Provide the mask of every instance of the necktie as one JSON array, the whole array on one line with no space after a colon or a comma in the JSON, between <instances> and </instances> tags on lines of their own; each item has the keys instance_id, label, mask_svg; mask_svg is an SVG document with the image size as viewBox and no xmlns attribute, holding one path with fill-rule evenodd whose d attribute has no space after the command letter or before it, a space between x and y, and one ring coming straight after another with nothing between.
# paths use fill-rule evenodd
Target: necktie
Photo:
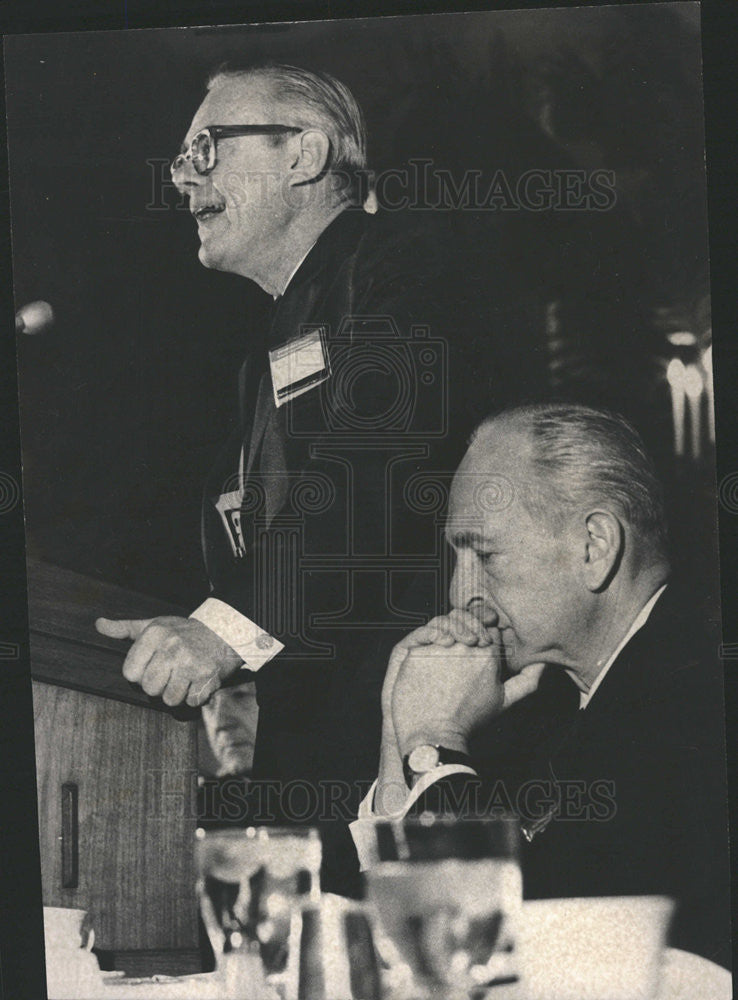
<instances>
[{"instance_id":1,"label":"necktie","mask_svg":"<svg viewBox=\"0 0 738 1000\"><path fill-rule=\"evenodd\" d=\"M262 378L260 386L259 403L264 412L260 414L257 406L257 417L261 416L264 422L264 427L259 458L259 477L265 492L265 502L264 515L268 529L275 516L282 508L287 497L289 487L284 444L284 434L281 416L274 403L272 395L271 377L267 372Z\"/></svg>"}]
</instances>

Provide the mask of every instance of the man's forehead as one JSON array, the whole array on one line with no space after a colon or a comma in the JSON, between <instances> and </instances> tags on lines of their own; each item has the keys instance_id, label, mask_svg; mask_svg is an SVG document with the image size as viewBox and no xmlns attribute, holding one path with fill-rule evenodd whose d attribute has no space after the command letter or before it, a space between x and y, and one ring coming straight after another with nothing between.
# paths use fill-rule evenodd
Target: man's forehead
<instances>
[{"instance_id":1,"label":"man's forehead","mask_svg":"<svg viewBox=\"0 0 738 1000\"><path fill-rule=\"evenodd\" d=\"M219 692L225 700L241 700L245 698L256 697L255 685L250 681L237 685L221 688Z\"/></svg>"},{"instance_id":2,"label":"man's forehead","mask_svg":"<svg viewBox=\"0 0 738 1000\"><path fill-rule=\"evenodd\" d=\"M211 125L237 125L270 123L272 101L269 96L267 86L261 82L250 78L233 78L218 79L204 99L195 114L185 140L190 140L197 131Z\"/></svg>"},{"instance_id":3,"label":"man's forehead","mask_svg":"<svg viewBox=\"0 0 738 1000\"><path fill-rule=\"evenodd\" d=\"M223 706L250 698L255 698L256 694L253 682L244 682L244 683L218 689L203 706L203 708L213 708L217 705Z\"/></svg>"},{"instance_id":4,"label":"man's forehead","mask_svg":"<svg viewBox=\"0 0 738 1000\"><path fill-rule=\"evenodd\" d=\"M455 481L451 494L444 532L448 542L457 547L466 547L470 545L481 545L492 540L495 519L491 510L485 510L483 504L480 500L484 486L480 483L481 489L467 482L467 488L459 489Z\"/></svg>"},{"instance_id":5,"label":"man's forehead","mask_svg":"<svg viewBox=\"0 0 738 1000\"><path fill-rule=\"evenodd\" d=\"M494 483L502 485L513 482L519 477L530 478L532 471L532 445L528 437L517 429L501 424L488 426L480 431L467 451L453 479L452 498L468 500L471 493L478 497L480 490L494 490Z\"/></svg>"},{"instance_id":6,"label":"man's forehead","mask_svg":"<svg viewBox=\"0 0 738 1000\"><path fill-rule=\"evenodd\" d=\"M511 417L504 416L480 429L466 456L474 464L489 467L495 466L502 471L506 467L518 468L523 464L530 464L533 452L533 441L528 431Z\"/></svg>"},{"instance_id":7,"label":"man's forehead","mask_svg":"<svg viewBox=\"0 0 738 1000\"><path fill-rule=\"evenodd\" d=\"M532 467L532 447L529 438L518 429L505 424L499 424L483 429L468 450L454 477L450 495L446 534L452 542L455 536L464 536L466 543L488 540L498 516L516 505L519 500L520 484L534 482L535 476Z\"/></svg>"}]
</instances>

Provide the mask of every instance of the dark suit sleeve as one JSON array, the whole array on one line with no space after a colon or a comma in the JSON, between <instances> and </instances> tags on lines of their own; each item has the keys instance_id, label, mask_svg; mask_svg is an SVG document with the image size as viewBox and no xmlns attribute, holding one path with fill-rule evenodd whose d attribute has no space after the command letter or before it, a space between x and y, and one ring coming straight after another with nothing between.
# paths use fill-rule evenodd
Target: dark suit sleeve
<instances>
[{"instance_id":1,"label":"dark suit sleeve","mask_svg":"<svg viewBox=\"0 0 738 1000\"><path fill-rule=\"evenodd\" d=\"M517 816L522 820L538 817L523 815L520 791L531 776L541 777L540 763L577 718L579 695L574 683L558 668L549 666L542 672L536 692L514 704L495 719L469 735L469 750L477 775L458 773L442 779L431 785L415 804L413 814L429 811L440 814L469 817ZM540 805L532 800L529 805Z\"/></svg>"}]
</instances>

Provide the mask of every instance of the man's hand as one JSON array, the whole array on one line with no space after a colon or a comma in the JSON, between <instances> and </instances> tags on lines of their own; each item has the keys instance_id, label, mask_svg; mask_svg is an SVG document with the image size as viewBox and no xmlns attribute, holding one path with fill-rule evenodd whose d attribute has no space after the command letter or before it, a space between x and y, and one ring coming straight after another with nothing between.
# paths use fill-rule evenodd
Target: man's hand
<instances>
[{"instance_id":1,"label":"man's hand","mask_svg":"<svg viewBox=\"0 0 738 1000\"><path fill-rule=\"evenodd\" d=\"M173 616L163 616L152 619L138 620L112 620L100 617L94 624L101 634L114 638L134 640L122 668L124 677L131 682L139 684L148 695L161 697L167 705L173 706L185 703L193 707L202 705L243 662L238 654L213 631L197 620Z\"/></svg>"},{"instance_id":2,"label":"man's hand","mask_svg":"<svg viewBox=\"0 0 738 1000\"><path fill-rule=\"evenodd\" d=\"M503 711L504 699L499 648L494 646L468 646L458 641L450 645L434 644L413 649L408 654L398 672L392 695L392 714L400 757L422 744L436 744L468 753L468 738L474 728Z\"/></svg>"},{"instance_id":3,"label":"man's hand","mask_svg":"<svg viewBox=\"0 0 738 1000\"><path fill-rule=\"evenodd\" d=\"M394 647L385 676L382 693L383 717L391 716L393 688L402 665L411 650L418 647L434 644L446 647L459 643L469 646L485 647L491 645L500 634L494 629L488 629L474 616L468 612L456 609L448 615L438 616L407 635Z\"/></svg>"},{"instance_id":4,"label":"man's hand","mask_svg":"<svg viewBox=\"0 0 738 1000\"><path fill-rule=\"evenodd\" d=\"M477 727L536 690L545 663L530 664L503 684L501 678L503 651L498 630L481 625L471 614L456 611L450 616L437 619L408 636L394 650L404 647L405 654L400 662L390 662L383 691L383 713L391 712L399 759L418 745L426 743L443 745L467 753L469 735ZM421 644L417 639L426 640L431 644Z\"/></svg>"},{"instance_id":5,"label":"man's hand","mask_svg":"<svg viewBox=\"0 0 738 1000\"><path fill-rule=\"evenodd\" d=\"M383 722L378 786L375 794L374 811L381 815L391 814L401 809L407 794L400 751L393 718L393 694L398 675L411 650L436 644L442 648L452 647L457 642L472 646L487 647L493 642L493 636L474 616L464 611L454 610L447 616L439 616L406 636L395 646L391 655L384 681L382 695Z\"/></svg>"},{"instance_id":6,"label":"man's hand","mask_svg":"<svg viewBox=\"0 0 738 1000\"><path fill-rule=\"evenodd\" d=\"M408 649L423 645L436 644L449 646L456 642L462 643L468 646L488 646L499 640L499 631L495 628L489 628L470 612L454 608L448 615L437 616L405 637L398 645Z\"/></svg>"}]
</instances>

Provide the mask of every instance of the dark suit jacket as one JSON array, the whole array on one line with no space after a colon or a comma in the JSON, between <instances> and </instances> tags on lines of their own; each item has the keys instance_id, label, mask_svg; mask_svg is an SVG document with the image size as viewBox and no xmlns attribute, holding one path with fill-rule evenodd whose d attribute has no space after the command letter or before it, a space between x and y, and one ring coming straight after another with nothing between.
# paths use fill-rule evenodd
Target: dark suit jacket
<instances>
[{"instance_id":1,"label":"dark suit jacket","mask_svg":"<svg viewBox=\"0 0 738 1000\"><path fill-rule=\"evenodd\" d=\"M253 335L250 352L239 375L240 422L206 482L203 506L203 548L214 595L239 610L283 642L286 649L256 674L260 715L254 766L255 782L304 783L319 788L318 811L322 817L348 819L377 770L381 722L380 689L390 650L401 637L444 607L448 584L441 539L444 494L474 424L495 409L540 390L542 366L526 310L527 300L493 257L474 262L472 250L461 250L448 219L425 222L352 210L344 212L325 230L276 304L269 330ZM333 371L327 382L276 409L273 399L266 351L318 327L323 332ZM214 504L222 492L234 489L241 447L248 477L240 515L248 556L234 559ZM272 795L274 818L285 822L291 811L312 822L316 806L295 793L302 805L288 810Z\"/></svg>"},{"instance_id":2,"label":"dark suit jacket","mask_svg":"<svg viewBox=\"0 0 738 1000\"><path fill-rule=\"evenodd\" d=\"M563 676L549 678L539 691L504 714L491 732L478 735L475 750L483 782L460 775L438 783L418 802L417 809L501 808L510 803L528 827L547 812L548 800L559 797L560 812L523 847L524 886L527 898L665 893L678 903L671 943L729 966L729 886L722 676L716 637L705 634L688 603L670 585L656 604L646 624L622 650L586 709L578 710L578 695Z\"/></svg>"}]
</instances>

